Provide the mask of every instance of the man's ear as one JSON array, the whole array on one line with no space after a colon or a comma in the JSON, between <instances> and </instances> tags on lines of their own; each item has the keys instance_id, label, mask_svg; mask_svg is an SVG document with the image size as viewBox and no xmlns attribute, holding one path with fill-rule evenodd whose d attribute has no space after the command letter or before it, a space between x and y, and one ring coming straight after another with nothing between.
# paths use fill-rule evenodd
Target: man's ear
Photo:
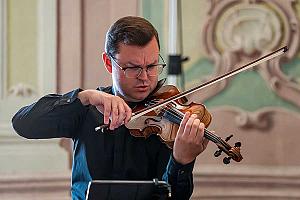
<instances>
[{"instance_id":1,"label":"man's ear","mask_svg":"<svg viewBox=\"0 0 300 200\"><path fill-rule=\"evenodd\" d=\"M106 69L109 73L112 73L112 66L111 61L108 55L104 52L102 54L102 59Z\"/></svg>"}]
</instances>

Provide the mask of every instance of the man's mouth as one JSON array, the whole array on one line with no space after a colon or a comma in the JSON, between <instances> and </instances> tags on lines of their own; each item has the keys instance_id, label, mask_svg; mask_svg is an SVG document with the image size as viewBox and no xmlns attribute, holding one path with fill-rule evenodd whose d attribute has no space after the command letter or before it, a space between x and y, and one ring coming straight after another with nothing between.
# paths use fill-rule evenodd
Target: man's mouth
<instances>
[{"instance_id":1,"label":"man's mouth","mask_svg":"<svg viewBox=\"0 0 300 200\"><path fill-rule=\"evenodd\" d=\"M135 88L140 91L143 91L148 90L149 86L148 86L142 85L144 86L136 86Z\"/></svg>"},{"instance_id":2,"label":"man's mouth","mask_svg":"<svg viewBox=\"0 0 300 200\"><path fill-rule=\"evenodd\" d=\"M146 88L150 86L147 85L143 85L139 86L135 86L138 88Z\"/></svg>"}]
</instances>

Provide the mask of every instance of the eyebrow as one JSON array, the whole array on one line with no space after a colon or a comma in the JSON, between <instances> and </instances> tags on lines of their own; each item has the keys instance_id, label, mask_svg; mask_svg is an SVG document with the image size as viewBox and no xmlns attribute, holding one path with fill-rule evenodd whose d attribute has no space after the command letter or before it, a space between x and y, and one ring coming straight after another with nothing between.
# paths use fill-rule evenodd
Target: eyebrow
<instances>
[{"instance_id":1,"label":"eyebrow","mask_svg":"<svg viewBox=\"0 0 300 200\"><path fill-rule=\"evenodd\" d=\"M132 65L134 67L140 67L143 65L137 65L131 62L126 63L128 64L124 64L128 67L130 67L126 65ZM151 63L147 65L145 66L148 66L158 64L158 61L155 61Z\"/></svg>"}]
</instances>

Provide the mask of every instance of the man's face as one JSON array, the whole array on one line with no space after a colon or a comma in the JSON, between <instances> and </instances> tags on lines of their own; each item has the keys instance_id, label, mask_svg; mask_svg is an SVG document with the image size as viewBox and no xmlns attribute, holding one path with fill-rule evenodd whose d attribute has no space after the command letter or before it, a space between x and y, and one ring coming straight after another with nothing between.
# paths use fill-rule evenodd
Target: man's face
<instances>
[{"instance_id":1,"label":"man's face","mask_svg":"<svg viewBox=\"0 0 300 200\"><path fill-rule=\"evenodd\" d=\"M155 88L157 84L158 80L158 76L148 76L146 70L148 65L153 64L157 64L159 57L159 48L155 36L147 45L143 47L130 45L120 44L119 49L119 53L115 55L115 61L123 68L134 67L138 66L144 69L138 77L134 78L130 78L126 77L123 70L118 67L116 63L111 60L112 66L112 74L113 86L117 95L121 97L126 101L131 102L136 102L144 100Z\"/></svg>"}]
</instances>

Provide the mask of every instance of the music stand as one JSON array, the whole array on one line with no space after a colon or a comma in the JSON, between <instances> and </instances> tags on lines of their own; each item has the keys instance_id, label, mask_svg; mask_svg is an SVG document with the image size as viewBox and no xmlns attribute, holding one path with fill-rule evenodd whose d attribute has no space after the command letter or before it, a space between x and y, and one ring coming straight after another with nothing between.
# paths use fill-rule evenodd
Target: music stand
<instances>
[{"instance_id":1,"label":"music stand","mask_svg":"<svg viewBox=\"0 0 300 200\"><path fill-rule=\"evenodd\" d=\"M171 198L171 186L164 181L158 181L158 179L153 179L153 181L138 181L116 180L94 180L89 182L86 198L86 200L121 200L119 199L126 200L166 200Z\"/></svg>"}]
</instances>

